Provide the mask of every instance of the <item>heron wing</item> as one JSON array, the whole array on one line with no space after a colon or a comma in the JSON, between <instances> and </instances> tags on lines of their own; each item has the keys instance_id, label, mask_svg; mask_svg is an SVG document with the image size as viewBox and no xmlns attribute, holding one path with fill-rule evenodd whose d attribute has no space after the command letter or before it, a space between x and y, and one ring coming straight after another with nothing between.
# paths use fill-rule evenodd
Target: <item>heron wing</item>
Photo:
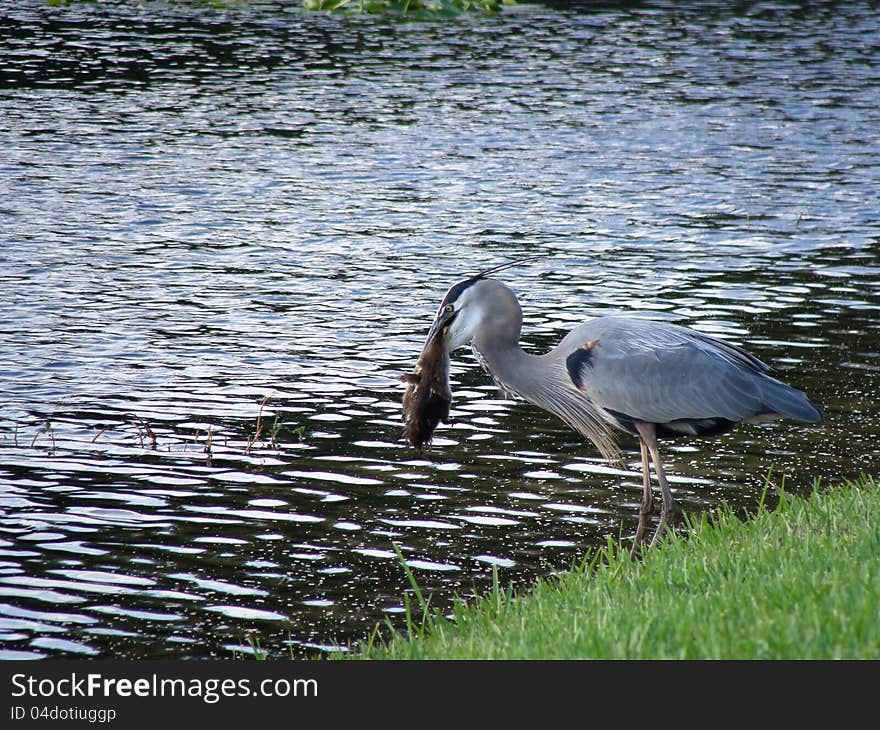
<instances>
[{"instance_id":1,"label":"heron wing","mask_svg":"<svg viewBox=\"0 0 880 730\"><path fill-rule=\"evenodd\" d=\"M666 423L684 420L723 419L733 422L775 412L772 391L782 389L803 395L764 374L768 368L764 363L737 346L695 331L667 323L623 317L602 317L576 328L561 343L571 381L600 407L630 419L656 423Z\"/></svg>"}]
</instances>

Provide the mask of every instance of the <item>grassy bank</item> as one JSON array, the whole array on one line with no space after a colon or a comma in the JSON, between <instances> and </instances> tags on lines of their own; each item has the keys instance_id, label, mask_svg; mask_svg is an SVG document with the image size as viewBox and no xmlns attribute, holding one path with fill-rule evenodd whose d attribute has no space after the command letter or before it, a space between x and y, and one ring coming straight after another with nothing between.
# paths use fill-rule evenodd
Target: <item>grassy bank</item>
<instances>
[{"instance_id":1,"label":"grassy bank","mask_svg":"<svg viewBox=\"0 0 880 730\"><path fill-rule=\"evenodd\" d=\"M424 611L425 598L415 589L410 597L411 617L409 631L384 644L374 641L362 648L361 658L394 659L653 659L660 658L719 659L880 659L880 490L869 477L854 483L818 490L807 500L780 495L780 504L772 513L763 508L743 523L727 510L692 523L684 536L672 536L662 547L647 552L641 561L631 561L625 547L610 544L582 568L538 584L521 596L499 586L482 600L455 605L453 621Z\"/></svg>"}]
</instances>

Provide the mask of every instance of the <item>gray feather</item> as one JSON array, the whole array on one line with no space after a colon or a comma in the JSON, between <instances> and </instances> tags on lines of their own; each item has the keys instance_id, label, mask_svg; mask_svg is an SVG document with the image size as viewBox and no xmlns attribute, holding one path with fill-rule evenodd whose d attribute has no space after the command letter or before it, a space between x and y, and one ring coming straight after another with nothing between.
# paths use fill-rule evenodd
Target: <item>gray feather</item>
<instances>
[{"instance_id":1,"label":"gray feather","mask_svg":"<svg viewBox=\"0 0 880 730\"><path fill-rule=\"evenodd\" d=\"M800 392L767 375L765 364L737 346L685 328L662 322L615 316L594 319L574 329L559 345L560 356L573 352L587 342L593 343L589 365L582 367L572 380L600 407L646 422L665 423L686 419L692 420L721 418L733 422L777 415L815 423L822 422L821 412Z\"/></svg>"}]
</instances>

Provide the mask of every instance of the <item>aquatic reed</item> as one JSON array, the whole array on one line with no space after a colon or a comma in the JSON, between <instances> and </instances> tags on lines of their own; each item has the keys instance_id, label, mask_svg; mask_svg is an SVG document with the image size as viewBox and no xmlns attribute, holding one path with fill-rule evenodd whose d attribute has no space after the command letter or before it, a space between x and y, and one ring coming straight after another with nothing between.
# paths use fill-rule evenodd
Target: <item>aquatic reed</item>
<instances>
[{"instance_id":1,"label":"aquatic reed","mask_svg":"<svg viewBox=\"0 0 880 730\"><path fill-rule=\"evenodd\" d=\"M327 11L353 13L401 15L413 19L426 19L444 17L452 17L465 13L496 13L505 5L514 5L513 0L303 0L304 9L311 11Z\"/></svg>"}]
</instances>

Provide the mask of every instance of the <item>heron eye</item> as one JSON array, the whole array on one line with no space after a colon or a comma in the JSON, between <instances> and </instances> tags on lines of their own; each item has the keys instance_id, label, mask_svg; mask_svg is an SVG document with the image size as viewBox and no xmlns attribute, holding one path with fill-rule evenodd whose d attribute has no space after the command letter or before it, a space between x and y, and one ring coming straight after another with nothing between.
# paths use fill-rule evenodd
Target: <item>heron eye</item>
<instances>
[{"instance_id":1,"label":"heron eye","mask_svg":"<svg viewBox=\"0 0 880 730\"><path fill-rule=\"evenodd\" d=\"M452 304L447 304L444 309L446 313L450 313L454 311L454 308Z\"/></svg>"}]
</instances>

